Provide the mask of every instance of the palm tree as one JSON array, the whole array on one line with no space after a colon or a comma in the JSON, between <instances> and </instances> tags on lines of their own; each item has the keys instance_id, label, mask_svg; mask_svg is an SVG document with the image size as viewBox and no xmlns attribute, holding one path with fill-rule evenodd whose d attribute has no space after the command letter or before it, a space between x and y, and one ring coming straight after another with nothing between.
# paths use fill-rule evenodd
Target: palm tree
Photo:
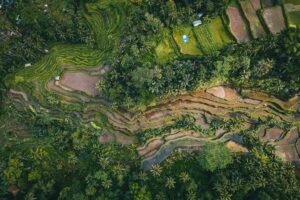
<instances>
[{"instance_id":1,"label":"palm tree","mask_svg":"<svg viewBox=\"0 0 300 200\"><path fill-rule=\"evenodd\" d=\"M165 185L168 189L171 189L175 188L175 183L176 183L174 179L175 178L169 177L168 177Z\"/></svg>"},{"instance_id":2,"label":"palm tree","mask_svg":"<svg viewBox=\"0 0 300 200\"><path fill-rule=\"evenodd\" d=\"M154 165L151 170L152 175L156 177L159 177L160 176L162 172L162 168L158 165Z\"/></svg>"},{"instance_id":3,"label":"palm tree","mask_svg":"<svg viewBox=\"0 0 300 200\"><path fill-rule=\"evenodd\" d=\"M190 177L188 173L186 172L181 172L179 176L180 180L184 183L185 183L190 180Z\"/></svg>"}]
</instances>

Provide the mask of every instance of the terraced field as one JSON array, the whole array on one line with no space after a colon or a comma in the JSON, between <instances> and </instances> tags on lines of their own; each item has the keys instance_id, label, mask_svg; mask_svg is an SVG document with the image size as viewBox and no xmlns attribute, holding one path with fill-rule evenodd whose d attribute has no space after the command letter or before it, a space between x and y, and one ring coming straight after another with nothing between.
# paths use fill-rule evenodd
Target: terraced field
<instances>
[{"instance_id":1,"label":"terraced field","mask_svg":"<svg viewBox=\"0 0 300 200\"><path fill-rule=\"evenodd\" d=\"M277 34L286 29L285 21L281 6L273 6L275 7L266 8L263 13L263 18L267 26L269 31L273 34Z\"/></svg>"},{"instance_id":2,"label":"terraced field","mask_svg":"<svg viewBox=\"0 0 300 200\"><path fill-rule=\"evenodd\" d=\"M250 0L248 1L239 1L241 5L243 11L250 26L251 33L253 37L253 38L257 38L261 37L265 35L265 31L257 15L257 11L260 9L261 9L259 1L257 3L257 0Z\"/></svg>"},{"instance_id":3,"label":"terraced field","mask_svg":"<svg viewBox=\"0 0 300 200\"><path fill-rule=\"evenodd\" d=\"M87 11L85 16L88 22L90 27L93 31L95 35L98 46L102 51L113 51L116 47L121 36L122 31L126 23L126 3L121 0L114 0L112 1L101 1L101 3L90 3L86 4L86 9Z\"/></svg>"},{"instance_id":4,"label":"terraced field","mask_svg":"<svg viewBox=\"0 0 300 200\"><path fill-rule=\"evenodd\" d=\"M224 47L225 45L231 42L231 39L228 33L227 33L220 17L216 17L218 18L213 19L211 23L202 26L194 27L193 30L196 36L197 41L199 44L202 50L207 54L209 54Z\"/></svg>"},{"instance_id":5,"label":"terraced field","mask_svg":"<svg viewBox=\"0 0 300 200\"><path fill-rule=\"evenodd\" d=\"M290 1L285 1L284 8L284 9L288 24L289 27L300 27L300 3L299 1L295 1L289 0Z\"/></svg>"},{"instance_id":6,"label":"terraced field","mask_svg":"<svg viewBox=\"0 0 300 200\"><path fill-rule=\"evenodd\" d=\"M140 146L137 150L142 158L142 166L145 170L164 160L175 150L180 149L188 151L199 150L205 142L223 142L234 152L247 152L241 140L243 131L259 128L258 135L264 142L273 142L276 146L277 152L282 158L299 165L299 143L298 138L300 115L300 101L298 96L284 102L276 98L252 91L243 91L239 94L235 89L219 86L162 100L155 105L149 106L142 112L134 113L124 110L119 110L110 104L96 87L97 82L101 80L104 73L109 73L110 67L102 63L114 54L126 20L126 4L118 1L101 1L86 5L86 18L96 37L98 48L94 49L79 45L57 45L50 50L49 54L32 66L21 70L15 74L8 76L5 81L10 88L9 96L15 101L16 107L27 109L29 112L44 111L51 113L53 117L61 117L64 112L72 113L84 123L101 132L98 142L107 143L114 142L125 145L136 143ZM156 55L160 62L167 62L171 59L182 55L197 56L211 53L221 48L232 40L221 18L214 18L211 23L195 28L189 26L179 27L173 30L166 30L162 40L156 49ZM239 7L229 7L227 11L230 21L230 29L238 42L245 42L251 39L250 30ZM284 29L282 21L278 22L269 19L280 13L278 7L267 7L265 13L265 20L273 34ZM175 120L188 115L195 120L192 125L184 126ZM232 119L238 119L242 122L232 129L227 128ZM277 122L261 127L257 127L260 120ZM183 43L182 37L183 33L189 36L189 43ZM214 126L215 121L224 121L223 126ZM252 9L259 7L257 1L253 1ZM257 26L251 28L251 31L257 31ZM258 31L257 36L261 36Z\"/></svg>"},{"instance_id":7,"label":"terraced field","mask_svg":"<svg viewBox=\"0 0 300 200\"><path fill-rule=\"evenodd\" d=\"M179 27L174 30L173 31L173 37L177 44L180 50L180 54L181 53L184 55L191 55L195 56L199 55L203 55L203 51L202 51L193 31L192 27ZM189 40L186 44L183 40L182 37L183 35L187 35L189 39Z\"/></svg>"}]
</instances>

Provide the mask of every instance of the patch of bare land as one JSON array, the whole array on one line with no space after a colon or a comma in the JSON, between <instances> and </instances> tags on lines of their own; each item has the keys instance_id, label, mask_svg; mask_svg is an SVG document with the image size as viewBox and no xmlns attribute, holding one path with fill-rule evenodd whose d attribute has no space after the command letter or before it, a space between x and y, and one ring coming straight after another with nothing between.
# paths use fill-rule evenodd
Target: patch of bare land
<instances>
[{"instance_id":1,"label":"patch of bare land","mask_svg":"<svg viewBox=\"0 0 300 200\"><path fill-rule=\"evenodd\" d=\"M79 91L81 91L91 96L95 96L99 94L99 90L96 87L97 82L100 80L99 77L95 76L92 76L85 72L65 72L62 77L60 83L65 86L72 89Z\"/></svg>"},{"instance_id":2,"label":"patch of bare land","mask_svg":"<svg viewBox=\"0 0 300 200\"><path fill-rule=\"evenodd\" d=\"M227 10L227 15L229 16L230 22L230 29L232 33L239 43L247 42L251 40L251 36L249 32L246 24L243 18L242 14L239 9L239 8L229 6Z\"/></svg>"},{"instance_id":3,"label":"patch of bare land","mask_svg":"<svg viewBox=\"0 0 300 200\"><path fill-rule=\"evenodd\" d=\"M244 13L250 25L250 29L253 37L256 38L257 38L261 37L265 35L265 31L257 15L257 12L259 8L261 7L256 5L258 4L256 3L252 4L252 2L250 1L240 1L241 6ZM256 7L260 7L258 8Z\"/></svg>"},{"instance_id":4,"label":"patch of bare land","mask_svg":"<svg viewBox=\"0 0 300 200\"><path fill-rule=\"evenodd\" d=\"M270 33L276 34L286 29L285 19L284 18L281 6L276 6L274 7L266 8L263 13L263 17L269 30L272 32Z\"/></svg>"}]
</instances>

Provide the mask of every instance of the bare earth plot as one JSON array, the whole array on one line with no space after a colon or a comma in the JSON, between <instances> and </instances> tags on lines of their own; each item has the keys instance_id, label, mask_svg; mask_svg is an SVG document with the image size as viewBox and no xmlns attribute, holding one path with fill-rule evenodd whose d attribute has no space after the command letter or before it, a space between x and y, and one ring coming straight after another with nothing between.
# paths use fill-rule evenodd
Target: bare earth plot
<instances>
[{"instance_id":1,"label":"bare earth plot","mask_svg":"<svg viewBox=\"0 0 300 200\"><path fill-rule=\"evenodd\" d=\"M261 9L261 4L260 0L250 0L250 2L255 11L259 11L257 10Z\"/></svg>"},{"instance_id":2,"label":"bare earth plot","mask_svg":"<svg viewBox=\"0 0 300 200\"><path fill-rule=\"evenodd\" d=\"M233 7L229 6L227 10L227 15L229 16L230 22L230 28L232 33L239 43L251 41L251 36L249 32L248 28L244 20L240 11L237 7Z\"/></svg>"},{"instance_id":3,"label":"bare earth plot","mask_svg":"<svg viewBox=\"0 0 300 200\"><path fill-rule=\"evenodd\" d=\"M258 9L256 3L254 4L251 3L251 1L240 1L240 4L245 15L250 25L250 29L253 37L256 38L262 37L265 33L264 29L258 17L256 12L257 12L260 7ZM256 7L252 6L255 5Z\"/></svg>"},{"instance_id":4,"label":"bare earth plot","mask_svg":"<svg viewBox=\"0 0 300 200\"><path fill-rule=\"evenodd\" d=\"M99 94L99 90L96 87L97 82L99 81L99 77L95 76L92 76L87 73L83 72L65 72L63 75L61 80L60 83L65 86L72 89L84 92L85 93L92 96L97 96L95 95Z\"/></svg>"},{"instance_id":5,"label":"bare earth plot","mask_svg":"<svg viewBox=\"0 0 300 200\"><path fill-rule=\"evenodd\" d=\"M272 34L276 34L286 29L285 21L282 10L281 6L276 6L274 7L266 8L263 13L263 17L268 28Z\"/></svg>"}]
</instances>

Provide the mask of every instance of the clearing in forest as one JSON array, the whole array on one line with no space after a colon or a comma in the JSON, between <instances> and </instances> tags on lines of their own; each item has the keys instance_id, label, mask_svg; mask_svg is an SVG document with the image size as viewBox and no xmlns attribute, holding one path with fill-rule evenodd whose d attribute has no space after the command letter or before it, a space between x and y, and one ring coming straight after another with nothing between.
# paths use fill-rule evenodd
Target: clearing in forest
<instances>
[{"instance_id":1,"label":"clearing in forest","mask_svg":"<svg viewBox=\"0 0 300 200\"><path fill-rule=\"evenodd\" d=\"M251 36L248 29L246 22L245 22L241 12L240 11L237 7L233 7L229 6L227 9L227 14L229 18L230 22L230 29L232 33L239 43L251 41Z\"/></svg>"},{"instance_id":2,"label":"clearing in forest","mask_svg":"<svg viewBox=\"0 0 300 200\"><path fill-rule=\"evenodd\" d=\"M177 57L177 47L175 42L171 35L169 30L164 28L161 42L159 43L155 50L156 56L159 63L164 63L173 59Z\"/></svg>"},{"instance_id":3,"label":"clearing in forest","mask_svg":"<svg viewBox=\"0 0 300 200\"><path fill-rule=\"evenodd\" d=\"M300 27L300 2L297 2L297 4L295 3L296 4L287 3L289 4L284 4L284 9L287 19L289 28L290 27Z\"/></svg>"},{"instance_id":4,"label":"clearing in forest","mask_svg":"<svg viewBox=\"0 0 300 200\"><path fill-rule=\"evenodd\" d=\"M95 95L99 94L99 90L96 87L97 82L99 81L99 77L97 76L92 76L85 72L65 72L62 77L60 83L65 86L75 90L80 91L92 96L97 96Z\"/></svg>"},{"instance_id":5,"label":"clearing in forest","mask_svg":"<svg viewBox=\"0 0 300 200\"><path fill-rule=\"evenodd\" d=\"M177 44L180 50L180 54L181 53L184 55L191 55L195 56L199 55L203 55L203 53L200 48L199 44L197 42L196 38L192 29L192 27L176 27L173 31L173 37ZM188 37L188 41L186 44L183 40L183 35L187 35Z\"/></svg>"},{"instance_id":6,"label":"clearing in forest","mask_svg":"<svg viewBox=\"0 0 300 200\"><path fill-rule=\"evenodd\" d=\"M211 53L214 51L221 49L225 45L231 42L231 40L229 34L227 33L225 28L220 17L216 17L218 18L213 19L211 23L196 27L193 28L196 38L200 46L202 51L207 54Z\"/></svg>"},{"instance_id":7,"label":"clearing in forest","mask_svg":"<svg viewBox=\"0 0 300 200\"><path fill-rule=\"evenodd\" d=\"M258 38L266 34L263 27L257 15L257 12L259 8L260 10L260 6L258 6L255 0L253 0L253 4L252 1L239 1L245 16L249 23L251 32L253 37L256 38Z\"/></svg>"},{"instance_id":8,"label":"clearing in forest","mask_svg":"<svg viewBox=\"0 0 300 200\"><path fill-rule=\"evenodd\" d=\"M276 7L272 7L264 9L263 13L263 17L266 24L271 33L274 34L278 33L282 31L286 28L285 21L282 10L281 6L274 6Z\"/></svg>"}]
</instances>

